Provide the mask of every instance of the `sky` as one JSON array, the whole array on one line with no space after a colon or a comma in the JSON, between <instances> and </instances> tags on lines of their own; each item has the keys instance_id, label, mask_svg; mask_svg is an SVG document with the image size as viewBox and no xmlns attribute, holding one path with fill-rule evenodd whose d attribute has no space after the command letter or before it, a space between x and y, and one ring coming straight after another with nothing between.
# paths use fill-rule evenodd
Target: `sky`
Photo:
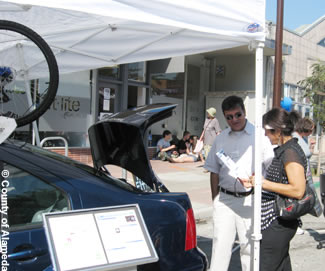
<instances>
[{"instance_id":1,"label":"sky","mask_svg":"<svg viewBox=\"0 0 325 271\"><path fill-rule=\"evenodd\" d=\"M290 30L294 30L300 26L306 24L310 24L314 22L321 17L325 15L325 0L284 0L284 14L283 21L284 27ZM269 20L276 23L277 0L266 0L266 20Z\"/></svg>"}]
</instances>

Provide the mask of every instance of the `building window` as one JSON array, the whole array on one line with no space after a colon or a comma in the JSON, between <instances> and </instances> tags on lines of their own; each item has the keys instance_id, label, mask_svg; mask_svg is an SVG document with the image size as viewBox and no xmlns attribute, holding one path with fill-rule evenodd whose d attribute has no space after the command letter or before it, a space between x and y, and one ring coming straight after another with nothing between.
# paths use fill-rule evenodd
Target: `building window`
<instances>
[{"instance_id":1,"label":"building window","mask_svg":"<svg viewBox=\"0 0 325 271\"><path fill-rule=\"evenodd\" d=\"M293 100L293 105L292 109L298 111L301 115L303 117L307 116L312 118L313 116L312 112L310 109L310 100L308 97L304 97L304 90L298 86L290 84L285 84L284 87L284 97L289 97Z\"/></svg>"},{"instance_id":2,"label":"building window","mask_svg":"<svg viewBox=\"0 0 325 271\"><path fill-rule=\"evenodd\" d=\"M224 78L225 76L225 65L216 65L216 78Z\"/></svg>"},{"instance_id":3,"label":"building window","mask_svg":"<svg viewBox=\"0 0 325 271\"><path fill-rule=\"evenodd\" d=\"M171 131L174 137L181 138L182 136L183 111L184 99L184 80L185 76L184 73L161 73L159 74L152 74L151 77L151 99L152 103L166 103L177 104L177 106L173 113L171 117L156 123L151 126L152 144L154 147L157 142L162 136L163 131L167 129Z\"/></svg>"},{"instance_id":4,"label":"building window","mask_svg":"<svg viewBox=\"0 0 325 271\"><path fill-rule=\"evenodd\" d=\"M145 62L137 62L139 63L134 63L128 64L128 79L140 82L145 82L146 76L146 67Z\"/></svg>"},{"instance_id":5,"label":"building window","mask_svg":"<svg viewBox=\"0 0 325 271\"><path fill-rule=\"evenodd\" d=\"M325 38L324 38L317 44L323 47L325 47Z\"/></svg>"},{"instance_id":6,"label":"building window","mask_svg":"<svg viewBox=\"0 0 325 271\"><path fill-rule=\"evenodd\" d=\"M174 98L178 98L183 99L184 93L184 73L165 73L163 74L156 74L152 75L151 80L152 91L152 95L157 96L164 96Z\"/></svg>"},{"instance_id":7,"label":"building window","mask_svg":"<svg viewBox=\"0 0 325 271\"><path fill-rule=\"evenodd\" d=\"M120 76L120 69L119 65L116 65L116 66L101 68L102 69L98 69L98 75L101 76L108 78L115 79L115 80L119 80Z\"/></svg>"}]
</instances>

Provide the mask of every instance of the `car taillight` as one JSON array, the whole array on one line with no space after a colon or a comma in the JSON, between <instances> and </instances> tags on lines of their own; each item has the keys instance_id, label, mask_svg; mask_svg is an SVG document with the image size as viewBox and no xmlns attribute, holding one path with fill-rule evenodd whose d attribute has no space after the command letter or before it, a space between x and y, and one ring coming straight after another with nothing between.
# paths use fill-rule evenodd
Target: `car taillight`
<instances>
[{"instance_id":1,"label":"car taillight","mask_svg":"<svg viewBox=\"0 0 325 271\"><path fill-rule=\"evenodd\" d=\"M194 215L192 208L191 208L187 210L186 221L186 232L185 247L185 251L190 250L196 247L197 245L196 227Z\"/></svg>"}]
</instances>

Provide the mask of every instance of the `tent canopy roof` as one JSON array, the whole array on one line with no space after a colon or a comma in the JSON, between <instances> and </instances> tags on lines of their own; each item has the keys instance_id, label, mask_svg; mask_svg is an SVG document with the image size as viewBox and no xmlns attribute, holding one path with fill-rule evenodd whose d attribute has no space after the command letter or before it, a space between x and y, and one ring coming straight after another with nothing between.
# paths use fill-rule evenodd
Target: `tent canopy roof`
<instances>
[{"instance_id":1,"label":"tent canopy roof","mask_svg":"<svg viewBox=\"0 0 325 271\"><path fill-rule=\"evenodd\" d=\"M60 73L74 72L119 64L201 53L245 45L254 40L264 41L265 36L264 32L265 18L265 0L230 0L226 1L220 0L211 1L207 0L139 0L135 1L127 0L96 0L92 1L84 0L58 0L54 1L40 0L15 0L11 1L0 1L1 19L16 21L31 28L38 33L48 42L55 54L58 62ZM0 43L0 58L3 46ZM2 42L5 37L0 37Z\"/></svg>"}]
</instances>

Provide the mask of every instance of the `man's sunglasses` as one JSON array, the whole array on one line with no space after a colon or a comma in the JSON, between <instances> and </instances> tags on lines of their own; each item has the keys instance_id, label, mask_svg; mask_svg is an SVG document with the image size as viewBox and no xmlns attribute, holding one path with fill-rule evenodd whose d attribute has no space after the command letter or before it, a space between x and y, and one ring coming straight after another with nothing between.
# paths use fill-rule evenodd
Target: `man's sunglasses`
<instances>
[{"instance_id":1,"label":"man's sunglasses","mask_svg":"<svg viewBox=\"0 0 325 271\"><path fill-rule=\"evenodd\" d=\"M243 113L239 112L235 113L234 115L228 114L230 115L225 115L225 118L229 121L234 119L234 118L238 119L242 117Z\"/></svg>"}]
</instances>

